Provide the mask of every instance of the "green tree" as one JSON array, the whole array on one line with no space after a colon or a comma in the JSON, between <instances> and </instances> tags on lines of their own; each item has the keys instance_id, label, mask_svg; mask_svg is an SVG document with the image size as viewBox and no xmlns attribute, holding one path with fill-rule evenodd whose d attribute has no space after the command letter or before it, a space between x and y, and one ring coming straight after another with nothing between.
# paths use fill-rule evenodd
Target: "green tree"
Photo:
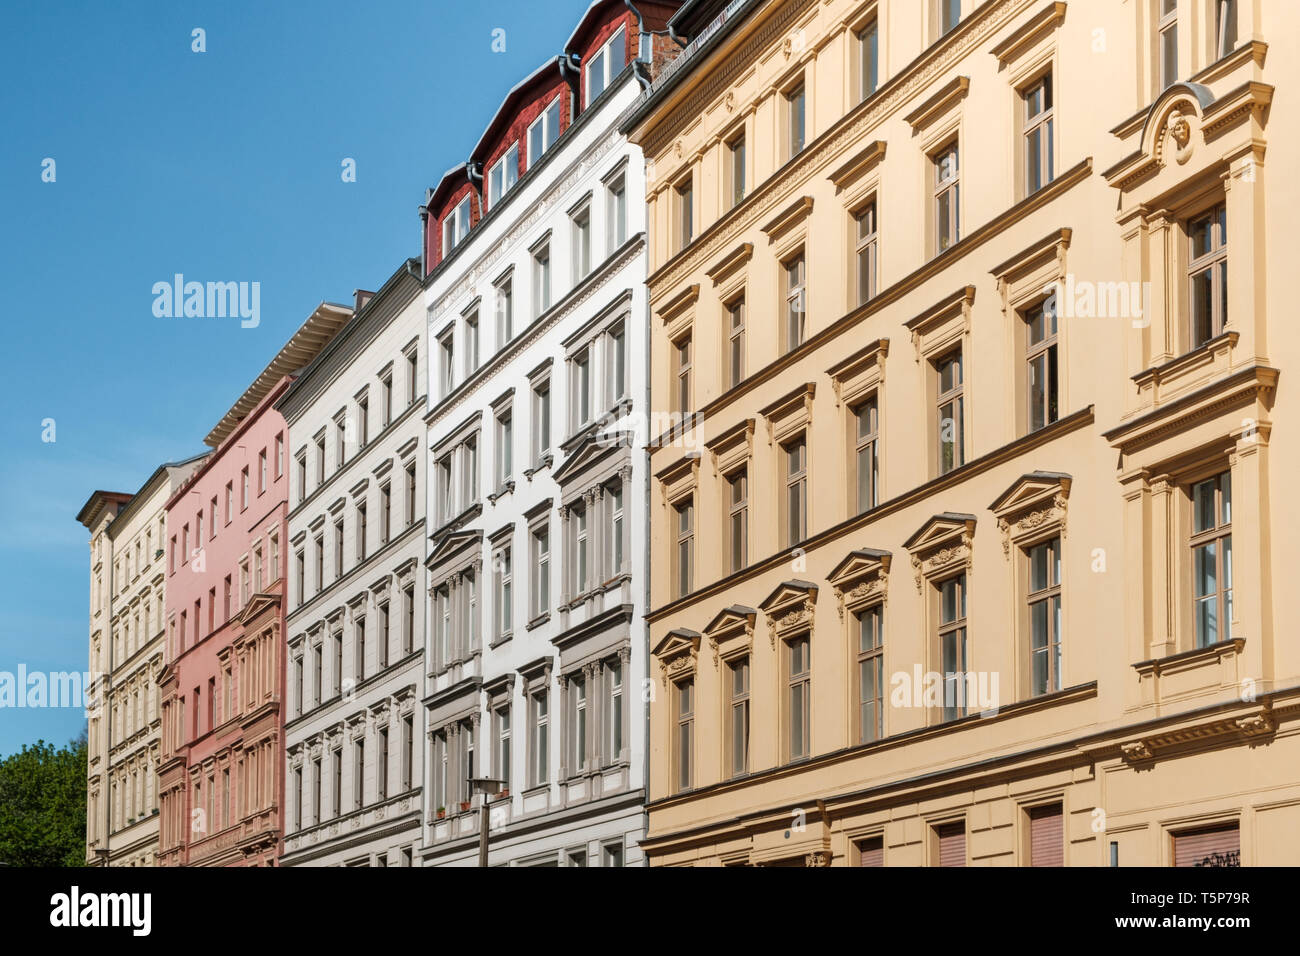
<instances>
[{"instance_id":1,"label":"green tree","mask_svg":"<svg viewBox=\"0 0 1300 956\"><path fill-rule=\"evenodd\" d=\"M42 740L0 761L0 863L12 866L83 866L85 861L87 743L84 733L67 746L58 749Z\"/></svg>"}]
</instances>

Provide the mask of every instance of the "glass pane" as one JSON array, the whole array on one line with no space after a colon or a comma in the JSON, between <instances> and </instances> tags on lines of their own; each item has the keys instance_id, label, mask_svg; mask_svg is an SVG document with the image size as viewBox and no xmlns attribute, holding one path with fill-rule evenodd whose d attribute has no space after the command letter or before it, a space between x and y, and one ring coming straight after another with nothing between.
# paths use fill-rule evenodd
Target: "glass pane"
<instances>
[{"instance_id":1,"label":"glass pane","mask_svg":"<svg viewBox=\"0 0 1300 956\"><path fill-rule=\"evenodd\" d=\"M1047 601L1039 601L1030 605L1030 612L1031 650L1037 651L1046 647L1049 641L1049 609Z\"/></svg>"},{"instance_id":2,"label":"glass pane","mask_svg":"<svg viewBox=\"0 0 1300 956\"><path fill-rule=\"evenodd\" d=\"M1041 353L1028 363L1029 411L1029 427L1031 431L1042 428L1047 422L1047 396L1046 392L1047 376L1047 353Z\"/></svg>"},{"instance_id":3,"label":"glass pane","mask_svg":"<svg viewBox=\"0 0 1300 956\"><path fill-rule=\"evenodd\" d=\"M1194 584L1196 597L1212 596L1216 593L1217 575L1217 540L1194 549Z\"/></svg>"},{"instance_id":4,"label":"glass pane","mask_svg":"<svg viewBox=\"0 0 1300 956\"><path fill-rule=\"evenodd\" d=\"M1032 130L1026 135L1026 188L1029 193L1036 192L1043 185L1041 176L1042 164L1042 151L1043 147L1042 138L1043 129L1039 127Z\"/></svg>"},{"instance_id":5,"label":"glass pane","mask_svg":"<svg viewBox=\"0 0 1300 956\"><path fill-rule=\"evenodd\" d=\"M1219 476L1219 481L1221 493L1220 512L1220 525L1227 525L1231 523L1231 473L1225 473Z\"/></svg>"},{"instance_id":6,"label":"glass pane","mask_svg":"<svg viewBox=\"0 0 1300 956\"><path fill-rule=\"evenodd\" d=\"M792 686L791 690L790 713L790 753L792 757L799 756L803 753L802 745L804 733L804 685L800 683Z\"/></svg>"},{"instance_id":7,"label":"glass pane","mask_svg":"<svg viewBox=\"0 0 1300 956\"><path fill-rule=\"evenodd\" d=\"M941 623L946 624L955 622L958 618L959 593L958 578L954 578L942 583L941 588Z\"/></svg>"},{"instance_id":8,"label":"glass pane","mask_svg":"<svg viewBox=\"0 0 1300 956\"><path fill-rule=\"evenodd\" d=\"M1194 521L1193 529L1196 534L1216 527L1215 520L1216 507L1215 502L1215 494L1217 483L1216 479L1210 479L1197 483L1193 488L1193 513Z\"/></svg>"},{"instance_id":9,"label":"glass pane","mask_svg":"<svg viewBox=\"0 0 1300 956\"><path fill-rule=\"evenodd\" d=\"M938 247L941 251L948 248L953 242L953 228L950 204L951 192L943 192L937 199L937 229Z\"/></svg>"},{"instance_id":10,"label":"glass pane","mask_svg":"<svg viewBox=\"0 0 1300 956\"><path fill-rule=\"evenodd\" d=\"M1049 586L1048 573L1049 549L1047 542L1032 547L1029 552L1029 585L1031 593L1042 590Z\"/></svg>"},{"instance_id":11,"label":"glass pane","mask_svg":"<svg viewBox=\"0 0 1300 956\"><path fill-rule=\"evenodd\" d=\"M1216 597L1209 597L1196 602L1196 634L1198 647L1205 647L1218 642L1218 606Z\"/></svg>"},{"instance_id":12,"label":"glass pane","mask_svg":"<svg viewBox=\"0 0 1300 956\"><path fill-rule=\"evenodd\" d=\"M1031 671L1032 693L1037 694L1045 693L1048 689L1048 652L1045 647L1031 652Z\"/></svg>"},{"instance_id":13,"label":"glass pane","mask_svg":"<svg viewBox=\"0 0 1300 956\"><path fill-rule=\"evenodd\" d=\"M1161 45L1161 52L1162 84L1166 86L1174 82L1178 75L1177 38L1177 27L1173 26L1162 32L1160 41Z\"/></svg>"},{"instance_id":14,"label":"glass pane","mask_svg":"<svg viewBox=\"0 0 1300 956\"><path fill-rule=\"evenodd\" d=\"M1214 219L1211 214L1194 219L1189 228L1191 243L1192 258L1197 258L1210 252L1213 247L1213 231Z\"/></svg>"},{"instance_id":15,"label":"glass pane","mask_svg":"<svg viewBox=\"0 0 1300 956\"><path fill-rule=\"evenodd\" d=\"M858 450L856 458L857 482L857 501L859 511L865 511L874 505L872 490L874 473L874 442Z\"/></svg>"}]
</instances>

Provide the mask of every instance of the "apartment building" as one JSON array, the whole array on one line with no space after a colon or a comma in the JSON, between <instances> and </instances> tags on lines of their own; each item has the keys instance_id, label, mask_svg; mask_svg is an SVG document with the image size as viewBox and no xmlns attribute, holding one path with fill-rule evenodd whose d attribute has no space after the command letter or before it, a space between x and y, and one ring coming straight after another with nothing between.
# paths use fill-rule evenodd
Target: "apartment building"
<instances>
[{"instance_id":1,"label":"apartment building","mask_svg":"<svg viewBox=\"0 0 1300 956\"><path fill-rule=\"evenodd\" d=\"M91 566L89 671L93 679L87 690L87 865L155 866L158 846L158 804L156 783L161 725L156 680L162 666L165 581L162 561L166 536L164 503L201 462L202 456L161 465L135 494L95 491L77 516L91 533L90 550Z\"/></svg>"},{"instance_id":2,"label":"apartment building","mask_svg":"<svg viewBox=\"0 0 1300 956\"><path fill-rule=\"evenodd\" d=\"M1299 863L1300 659L1271 570L1297 563L1296 508L1285 491L1300 420L1279 380L1298 355L1283 282L1298 191L1283 173L1297 160L1297 118L1276 91L1296 69L1273 48L1300 29L1300 9L1260 0L986 0L721 0L685 3L669 26L690 43L621 125L647 158L652 407L696 416L697 443L667 429L652 447L650 637L653 657L647 857L658 865L1266 865Z\"/></svg>"},{"instance_id":3,"label":"apartment building","mask_svg":"<svg viewBox=\"0 0 1300 956\"><path fill-rule=\"evenodd\" d=\"M287 423L274 405L290 386L297 371L309 365L353 314L349 307L321 303L204 439L213 452L166 503L166 632L164 665L158 679L162 720L158 779L161 865L244 866L276 865L282 851L285 799L285 577L287 572L289 453Z\"/></svg>"},{"instance_id":4,"label":"apartment building","mask_svg":"<svg viewBox=\"0 0 1300 956\"><path fill-rule=\"evenodd\" d=\"M666 36L652 36L677 3L639 3L639 18L621 2L602 0L591 5L557 58L548 60L508 94L465 164L448 171L424 205L428 339L428 595L423 722L427 729L424 832L419 855L423 865L474 865L478 856L481 799L475 778L500 781L489 815L490 864L529 866L625 866L641 863L645 791L643 682L646 675L645 541L632 530L644 526L647 479L638 423L646 419L646 256L641 155L616 131L617 118L636 101L641 85L676 47Z\"/></svg>"},{"instance_id":5,"label":"apartment building","mask_svg":"<svg viewBox=\"0 0 1300 956\"><path fill-rule=\"evenodd\" d=\"M411 866L421 834L420 796L424 631L425 494L424 490L425 334L420 259L406 260L376 293L357 292L355 314L275 404L288 425L289 473L286 743L286 814L283 865Z\"/></svg>"}]
</instances>

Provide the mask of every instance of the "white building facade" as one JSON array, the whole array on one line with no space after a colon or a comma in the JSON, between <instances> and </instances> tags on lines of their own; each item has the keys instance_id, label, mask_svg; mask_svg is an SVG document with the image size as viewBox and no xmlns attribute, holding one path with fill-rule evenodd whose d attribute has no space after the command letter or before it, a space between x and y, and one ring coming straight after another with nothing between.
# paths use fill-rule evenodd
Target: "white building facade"
<instances>
[{"instance_id":1,"label":"white building facade","mask_svg":"<svg viewBox=\"0 0 1300 956\"><path fill-rule=\"evenodd\" d=\"M640 419L646 412L645 224L642 157L617 131L617 119L639 94L630 61L638 46L616 27L620 11L595 5L608 22L583 24L606 59L585 54L581 62L606 71L593 82L592 67L552 61L515 88L480 143L481 193L474 164L449 172L423 209L439 255L424 290L430 348L426 451L428 482L428 618L423 705L426 730L425 808L421 857L424 865L474 865L478 861L480 802L472 778L500 779L507 790L489 801L489 865L640 865L645 793L645 539L647 478Z\"/></svg>"},{"instance_id":2,"label":"white building facade","mask_svg":"<svg viewBox=\"0 0 1300 956\"><path fill-rule=\"evenodd\" d=\"M418 702L423 689L425 513L423 438L425 336L418 260L407 260L376 294L359 292L352 317L276 405L287 421L291 454L288 570L285 835L282 866L412 866L420 838L423 714Z\"/></svg>"}]
</instances>

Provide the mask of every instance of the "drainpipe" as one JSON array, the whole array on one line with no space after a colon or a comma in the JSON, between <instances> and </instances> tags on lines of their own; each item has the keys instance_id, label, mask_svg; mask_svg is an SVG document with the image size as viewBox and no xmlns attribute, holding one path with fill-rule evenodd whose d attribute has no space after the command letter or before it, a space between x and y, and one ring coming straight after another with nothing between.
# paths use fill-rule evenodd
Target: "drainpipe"
<instances>
[{"instance_id":1,"label":"drainpipe","mask_svg":"<svg viewBox=\"0 0 1300 956\"><path fill-rule=\"evenodd\" d=\"M571 111L571 124L581 110L580 81L580 57L574 53L565 52L557 57L559 72L570 89L571 103L573 107Z\"/></svg>"},{"instance_id":2,"label":"drainpipe","mask_svg":"<svg viewBox=\"0 0 1300 956\"><path fill-rule=\"evenodd\" d=\"M648 532L651 520L650 440L651 402L651 389L650 368L652 314L644 282L640 287L646 296L644 308L645 318L643 328L645 360L642 364L644 387L643 407L645 415L646 440L643 449L642 475L643 501L646 529L643 565L643 628L642 633L643 681L653 681L650 654L650 629L645 617L651 608L650 578L652 566L652 553L651 536ZM650 799L650 755L652 740L651 736L650 701L646 701L644 709L643 760L643 772L642 785L647 797L642 807L643 831L648 837L648 803ZM648 266L648 222L643 224L647 242L638 260L643 268ZM648 685L653 697L653 682ZM648 867L648 860L642 863Z\"/></svg>"},{"instance_id":3,"label":"drainpipe","mask_svg":"<svg viewBox=\"0 0 1300 956\"><path fill-rule=\"evenodd\" d=\"M418 211L421 223L420 249L421 281L427 276L430 270L428 243L428 220L430 215L429 204L433 192L431 188L426 188L426 198L424 204L420 206Z\"/></svg>"}]
</instances>

